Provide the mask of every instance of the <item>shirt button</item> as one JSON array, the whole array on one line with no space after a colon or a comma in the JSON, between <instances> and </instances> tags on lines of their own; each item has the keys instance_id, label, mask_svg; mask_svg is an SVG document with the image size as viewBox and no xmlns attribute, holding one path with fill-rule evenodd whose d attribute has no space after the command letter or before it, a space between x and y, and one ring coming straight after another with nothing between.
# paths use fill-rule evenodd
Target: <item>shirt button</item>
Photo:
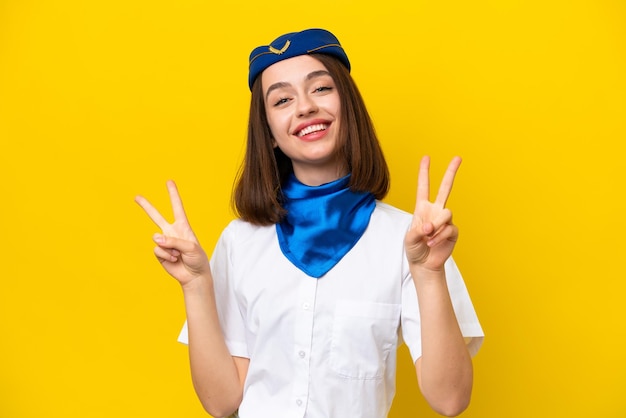
<instances>
[{"instance_id":1,"label":"shirt button","mask_svg":"<svg viewBox=\"0 0 626 418\"><path fill-rule=\"evenodd\" d=\"M310 306L310 304L308 303L303 303L302 308L305 310L309 310Z\"/></svg>"},{"instance_id":2,"label":"shirt button","mask_svg":"<svg viewBox=\"0 0 626 418\"><path fill-rule=\"evenodd\" d=\"M306 354L304 351L300 351L298 354L300 358L304 358Z\"/></svg>"},{"instance_id":3,"label":"shirt button","mask_svg":"<svg viewBox=\"0 0 626 418\"><path fill-rule=\"evenodd\" d=\"M296 401L297 406L301 406L303 402L301 402L303 401L299 399L297 400Z\"/></svg>"}]
</instances>

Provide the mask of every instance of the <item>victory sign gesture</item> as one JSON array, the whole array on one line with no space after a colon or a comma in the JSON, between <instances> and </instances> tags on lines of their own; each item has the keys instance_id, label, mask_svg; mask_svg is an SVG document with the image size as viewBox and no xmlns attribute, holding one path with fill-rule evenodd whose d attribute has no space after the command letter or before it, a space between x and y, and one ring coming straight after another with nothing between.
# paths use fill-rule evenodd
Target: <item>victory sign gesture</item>
<instances>
[{"instance_id":1,"label":"victory sign gesture","mask_svg":"<svg viewBox=\"0 0 626 418\"><path fill-rule=\"evenodd\" d=\"M174 223L169 223L143 196L138 196L134 199L143 209L157 226L161 229L161 233L154 234L153 239L157 245L154 250L154 254L167 272L179 281L182 286L189 284L195 278L209 273L210 269L207 255L201 247L188 221L177 187L173 181L168 181L167 185L174 216Z\"/></svg>"},{"instance_id":2,"label":"victory sign gesture","mask_svg":"<svg viewBox=\"0 0 626 418\"><path fill-rule=\"evenodd\" d=\"M420 267L434 271L442 270L445 262L450 256L458 237L458 229L452 222L452 212L444 207L451 191L456 173L461 163L461 157L455 157L450 163L445 173L436 198L434 202L429 202L429 190L430 186L429 173L430 159L426 155L421 161L418 179L416 205L411 226L405 237L405 252L410 265L416 267Z\"/></svg>"}]
</instances>

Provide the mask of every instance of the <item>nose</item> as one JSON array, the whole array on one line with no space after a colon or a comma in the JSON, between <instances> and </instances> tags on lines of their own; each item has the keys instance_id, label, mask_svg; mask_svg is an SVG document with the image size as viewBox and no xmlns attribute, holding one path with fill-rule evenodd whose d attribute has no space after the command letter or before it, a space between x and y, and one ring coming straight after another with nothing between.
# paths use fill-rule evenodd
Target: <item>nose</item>
<instances>
[{"instance_id":1,"label":"nose","mask_svg":"<svg viewBox=\"0 0 626 418\"><path fill-rule=\"evenodd\" d=\"M298 117L305 117L318 111L318 107L314 99L307 95L303 95L298 99L298 104L297 111Z\"/></svg>"}]
</instances>

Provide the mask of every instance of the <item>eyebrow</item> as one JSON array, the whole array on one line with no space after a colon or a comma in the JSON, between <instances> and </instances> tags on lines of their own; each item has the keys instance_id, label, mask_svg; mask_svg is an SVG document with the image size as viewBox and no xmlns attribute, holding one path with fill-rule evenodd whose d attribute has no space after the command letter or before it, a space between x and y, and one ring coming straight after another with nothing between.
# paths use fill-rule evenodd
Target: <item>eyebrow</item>
<instances>
[{"instance_id":1,"label":"eyebrow","mask_svg":"<svg viewBox=\"0 0 626 418\"><path fill-rule=\"evenodd\" d=\"M266 101L270 93L274 90L291 86L291 84L286 82L278 82L271 85L268 89L266 93L265 97ZM307 75L305 79L308 81L315 78L325 76L330 76L329 72L325 70L318 70L312 72Z\"/></svg>"}]
</instances>

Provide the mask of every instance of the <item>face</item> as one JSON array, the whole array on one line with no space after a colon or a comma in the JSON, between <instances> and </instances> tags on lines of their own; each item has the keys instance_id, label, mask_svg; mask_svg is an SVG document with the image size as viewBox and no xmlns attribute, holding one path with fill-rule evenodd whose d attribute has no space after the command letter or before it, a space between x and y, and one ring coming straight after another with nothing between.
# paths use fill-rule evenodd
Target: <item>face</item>
<instances>
[{"instance_id":1,"label":"face","mask_svg":"<svg viewBox=\"0 0 626 418\"><path fill-rule=\"evenodd\" d=\"M278 62L264 70L261 76L267 119L276 146L292 160L295 175L302 183L310 185L318 185L332 181L347 174L343 163L338 160L336 150L338 141L340 106L339 96L334 81L323 64L312 56L302 55Z\"/></svg>"}]
</instances>

